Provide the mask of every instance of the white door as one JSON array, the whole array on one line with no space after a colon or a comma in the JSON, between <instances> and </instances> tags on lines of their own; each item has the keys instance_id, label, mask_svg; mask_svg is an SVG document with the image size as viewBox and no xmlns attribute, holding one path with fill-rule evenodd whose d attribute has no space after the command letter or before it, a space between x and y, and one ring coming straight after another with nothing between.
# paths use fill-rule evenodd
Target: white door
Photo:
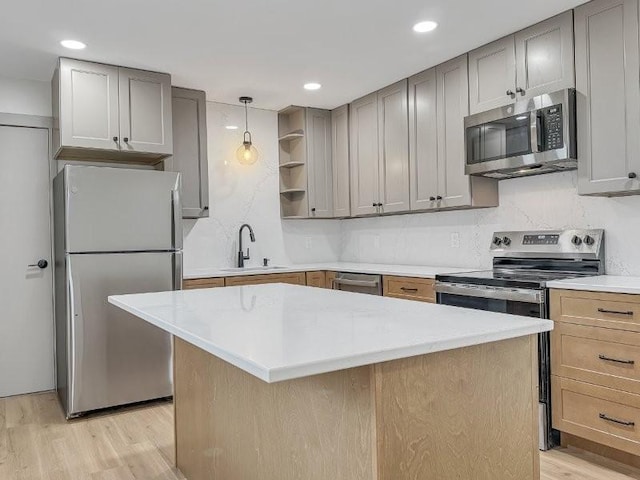
<instances>
[{"instance_id":1,"label":"white door","mask_svg":"<svg viewBox=\"0 0 640 480\"><path fill-rule=\"evenodd\" d=\"M48 131L43 129L7 126L0 126L0 224L0 303L2 307L0 318L0 397L53 389L54 385L53 320L50 216L49 149ZM42 259L49 263L48 268L30 267Z\"/></svg>"}]
</instances>

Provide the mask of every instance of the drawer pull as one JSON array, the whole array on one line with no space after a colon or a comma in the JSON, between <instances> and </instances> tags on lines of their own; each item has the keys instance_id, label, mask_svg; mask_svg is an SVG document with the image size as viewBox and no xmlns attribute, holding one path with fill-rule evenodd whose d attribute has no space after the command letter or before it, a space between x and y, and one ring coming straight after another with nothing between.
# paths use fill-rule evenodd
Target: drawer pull
<instances>
[{"instance_id":1,"label":"drawer pull","mask_svg":"<svg viewBox=\"0 0 640 480\"><path fill-rule=\"evenodd\" d=\"M633 316L634 312L632 311L621 311L609 310L601 308L598 308L598 312L608 314L624 315L629 316Z\"/></svg>"},{"instance_id":2,"label":"drawer pull","mask_svg":"<svg viewBox=\"0 0 640 480\"><path fill-rule=\"evenodd\" d=\"M599 413L599 418L607 421L621 425L626 426L632 427L635 426L635 422L631 421L625 421L617 419L610 417L603 413Z\"/></svg>"},{"instance_id":3,"label":"drawer pull","mask_svg":"<svg viewBox=\"0 0 640 480\"><path fill-rule=\"evenodd\" d=\"M599 354L598 358L604 361L608 361L618 363L632 365L636 364L634 360L625 360L617 359L605 356L606 355Z\"/></svg>"},{"instance_id":4,"label":"drawer pull","mask_svg":"<svg viewBox=\"0 0 640 480\"><path fill-rule=\"evenodd\" d=\"M417 288L401 287L401 290L405 292L418 292L418 290Z\"/></svg>"}]
</instances>

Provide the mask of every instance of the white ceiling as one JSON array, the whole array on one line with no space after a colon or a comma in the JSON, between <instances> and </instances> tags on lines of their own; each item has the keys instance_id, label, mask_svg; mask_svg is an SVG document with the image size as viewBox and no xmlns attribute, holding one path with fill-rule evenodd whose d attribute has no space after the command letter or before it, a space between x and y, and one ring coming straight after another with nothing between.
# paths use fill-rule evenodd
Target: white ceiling
<instances>
[{"instance_id":1,"label":"white ceiling","mask_svg":"<svg viewBox=\"0 0 640 480\"><path fill-rule=\"evenodd\" d=\"M57 55L62 55L172 73L174 85L205 89L210 100L235 103L240 95L253 95L257 107L276 109L292 104L331 108L335 107L488 42L583 3L585 0L314 0L16 0L5 3L0 21L0 76L45 80L50 80ZM441 27L431 33L415 34L411 27L415 22L427 19L438 21ZM88 44L88 48L80 52L66 50L57 43L63 39L78 39ZM324 87L316 92L303 91L302 84L318 80Z\"/></svg>"}]
</instances>

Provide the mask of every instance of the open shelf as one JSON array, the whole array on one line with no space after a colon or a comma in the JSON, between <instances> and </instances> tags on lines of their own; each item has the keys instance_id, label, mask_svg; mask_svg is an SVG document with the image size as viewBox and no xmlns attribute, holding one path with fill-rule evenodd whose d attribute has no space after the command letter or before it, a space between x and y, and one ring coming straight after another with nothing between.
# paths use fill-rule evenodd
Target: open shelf
<instances>
[{"instance_id":1,"label":"open shelf","mask_svg":"<svg viewBox=\"0 0 640 480\"><path fill-rule=\"evenodd\" d=\"M303 138L304 134L303 130L297 130L290 132L280 136L278 140L281 142L285 141L289 141Z\"/></svg>"},{"instance_id":2,"label":"open shelf","mask_svg":"<svg viewBox=\"0 0 640 480\"><path fill-rule=\"evenodd\" d=\"M279 165L280 168L292 168L305 165L305 163L301 161L289 161L289 162L282 164Z\"/></svg>"}]
</instances>

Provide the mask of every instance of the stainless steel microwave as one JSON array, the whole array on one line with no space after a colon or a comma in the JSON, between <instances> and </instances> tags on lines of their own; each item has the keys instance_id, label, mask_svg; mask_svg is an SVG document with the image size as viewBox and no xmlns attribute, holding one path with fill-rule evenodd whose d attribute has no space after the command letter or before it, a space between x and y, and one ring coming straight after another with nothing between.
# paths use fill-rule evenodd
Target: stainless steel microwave
<instances>
[{"instance_id":1,"label":"stainless steel microwave","mask_svg":"<svg viewBox=\"0 0 640 480\"><path fill-rule=\"evenodd\" d=\"M576 137L576 96L575 89L566 89L550 94L542 95L525 100L517 101L513 104L466 117L464 122L465 132L466 173L500 179L574 169L577 168Z\"/></svg>"}]
</instances>

